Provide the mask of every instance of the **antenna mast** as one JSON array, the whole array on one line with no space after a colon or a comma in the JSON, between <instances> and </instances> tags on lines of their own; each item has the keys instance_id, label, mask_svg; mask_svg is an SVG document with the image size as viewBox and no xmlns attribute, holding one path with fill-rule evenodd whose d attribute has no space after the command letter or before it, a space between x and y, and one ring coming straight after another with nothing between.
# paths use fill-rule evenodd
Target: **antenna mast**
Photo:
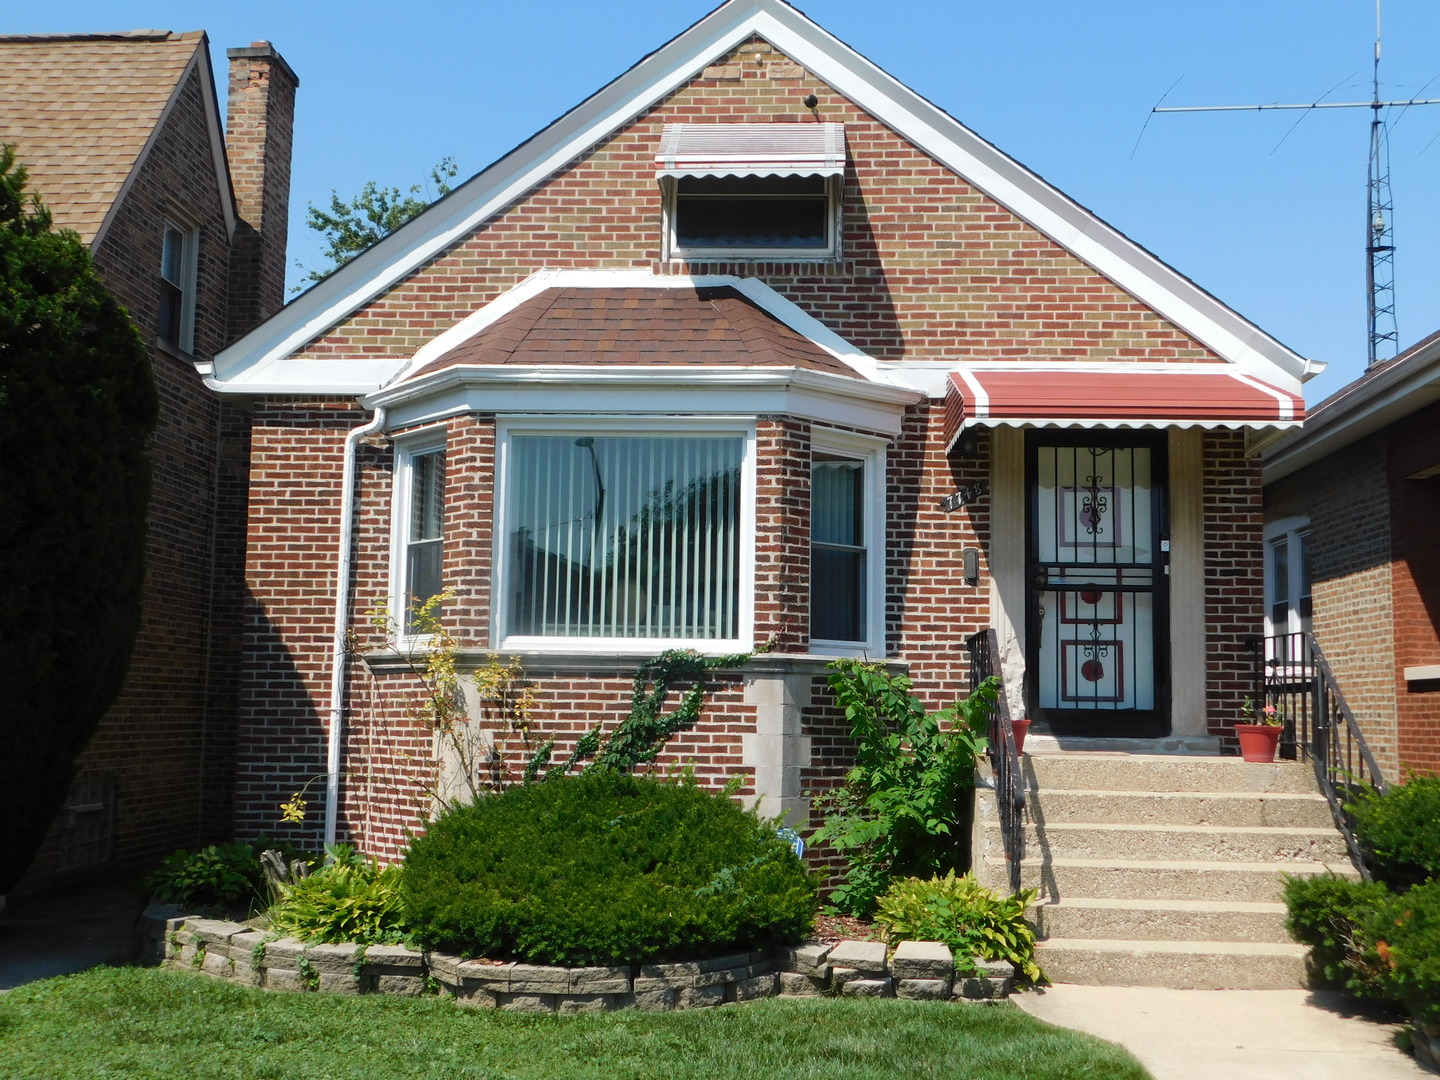
<instances>
[{"instance_id":1,"label":"antenna mast","mask_svg":"<svg viewBox=\"0 0 1440 1080\"><path fill-rule=\"evenodd\" d=\"M1391 107L1440 104L1440 99L1413 99L1405 101L1381 101L1379 93L1379 67L1381 55L1381 0L1376 0L1376 33L1373 52L1372 77L1372 99L1368 102L1316 102L1308 104L1274 104L1227 106L1154 107L1151 113L1274 110L1289 109L1368 108L1372 110L1367 186L1366 252L1367 256L1368 368L1395 355L1398 345L1394 290L1393 200L1391 193L1388 136L1382 110Z\"/></svg>"}]
</instances>

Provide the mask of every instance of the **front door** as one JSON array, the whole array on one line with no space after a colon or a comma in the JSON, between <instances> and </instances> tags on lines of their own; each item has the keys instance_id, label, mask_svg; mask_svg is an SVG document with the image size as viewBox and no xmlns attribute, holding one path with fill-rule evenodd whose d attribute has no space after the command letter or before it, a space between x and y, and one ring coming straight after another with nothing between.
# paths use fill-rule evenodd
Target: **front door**
<instances>
[{"instance_id":1,"label":"front door","mask_svg":"<svg viewBox=\"0 0 1440 1080\"><path fill-rule=\"evenodd\" d=\"M1167 462L1163 435L1091 431L1071 433L1032 431L1027 434L1027 704L1036 730L1058 735L1152 738L1169 734Z\"/></svg>"}]
</instances>

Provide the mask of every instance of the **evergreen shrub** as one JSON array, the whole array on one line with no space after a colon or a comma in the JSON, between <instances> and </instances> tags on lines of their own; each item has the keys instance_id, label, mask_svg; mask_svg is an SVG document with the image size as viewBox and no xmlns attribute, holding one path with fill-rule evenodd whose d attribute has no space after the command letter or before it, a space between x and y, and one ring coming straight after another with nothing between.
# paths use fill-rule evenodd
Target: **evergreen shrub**
<instances>
[{"instance_id":1,"label":"evergreen shrub","mask_svg":"<svg viewBox=\"0 0 1440 1080\"><path fill-rule=\"evenodd\" d=\"M1440 878L1440 777L1411 773L1404 783L1392 785L1385 794L1370 789L1350 806L1357 837L1371 856L1375 877L1397 888L1404 888L1431 878Z\"/></svg>"},{"instance_id":2,"label":"evergreen shrub","mask_svg":"<svg viewBox=\"0 0 1440 1080\"><path fill-rule=\"evenodd\" d=\"M1343 878L1332 874L1286 877L1283 896L1287 908L1286 929L1295 940L1310 947L1314 967L1326 981L1343 985L1353 993L1374 997L1373 981L1357 963L1357 926L1370 913L1385 905L1392 894L1384 884Z\"/></svg>"},{"instance_id":3,"label":"evergreen shrub","mask_svg":"<svg viewBox=\"0 0 1440 1080\"><path fill-rule=\"evenodd\" d=\"M610 770L595 770L514 788L444 812L410 848L402 877L402 895L418 940L426 946L469 955L566 965L615 964L701 958L766 947L802 937L811 928L815 888L801 863L772 827L727 799L687 783L667 783Z\"/></svg>"},{"instance_id":4,"label":"evergreen shrub","mask_svg":"<svg viewBox=\"0 0 1440 1080\"><path fill-rule=\"evenodd\" d=\"M1440 1024L1440 880L1430 880L1394 897L1381 907L1372 911L1365 921L1366 950L1363 959L1368 969L1378 972L1377 983L1384 995L1403 1006L1422 1024Z\"/></svg>"}]
</instances>

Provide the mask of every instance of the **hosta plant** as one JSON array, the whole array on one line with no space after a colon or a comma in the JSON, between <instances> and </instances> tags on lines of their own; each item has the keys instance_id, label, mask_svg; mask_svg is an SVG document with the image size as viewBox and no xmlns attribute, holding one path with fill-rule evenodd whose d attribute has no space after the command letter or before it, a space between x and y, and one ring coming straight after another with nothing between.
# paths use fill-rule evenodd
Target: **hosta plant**
<instances>
[{"instance_id":1,"label":"hosta plant","mask_svg":"<svg viewBox=\"0 0 1440 1080\"><path fill-rule=\"evenodd\" d=\"M1035 934L1025 919L1025 909L1036 899L1036 890L1025 890L1014 896L999 896L967 875L958 877L952 871L941 877L896 879L880 898L874 920L885 928L888 942L906 940L942 941L950 947L960 965L973 957L1011 962L1027 982L1040 982L1044 977L1034 958Z\"/></svg>"},{"instance_id":2,"label":"hosta plant","mask_svg":"<svg viewBox=\"0 0 1440 1080\"><path fill-rule=\"evenodd\" d=\"M374 858L364 858L345 845L336 845L328 850L332 861L325 867L295 881L280 885L281 901L270 909L270 929L310 943L404 944L411 937L400 893L400 866L381 867Z\"/></svg>"}]
</instances>

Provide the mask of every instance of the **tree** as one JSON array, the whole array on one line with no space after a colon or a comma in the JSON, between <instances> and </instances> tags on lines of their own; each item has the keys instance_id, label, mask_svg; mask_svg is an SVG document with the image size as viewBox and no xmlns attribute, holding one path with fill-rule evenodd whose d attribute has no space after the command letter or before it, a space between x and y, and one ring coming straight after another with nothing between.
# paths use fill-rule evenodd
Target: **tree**
<instances>
[{"instance_id":1,"label":"tree","mask_svg":"<svg viewBox=\"0 0 1440 1080\"><path fill-rule=\"evenodd\" d=\"M121 687L139 619L150 473L147 445L158 409L148 349L124 308L103 284L81 239L71 230L56 231L38 197L25 193L26 175L10 145L0 147L0 470L0 635L0 753L6 765L0 803L0 894L12 887L28 865L63 802L80 753Z\"/></svg>"},{"instance_id":2,"label":"tree","mask_svg":"<svg viewBox=\"0 0 1440 1080\"><path fill-rule=\"evenodd\" d=\"M413 184L405 194L398 188L382 188L373 180L367 182L359 194L345 203L333 189L328 213L310 202L307 207L306 225L323 236L326 242L323 254L330 264L320 268L309 268L297 262L298 267L307 271L302 281L313 283L319 281L425 210L434 201L453 190L449 182L459 171L453 158L447 157L430 170L430 181L437 191L433 198L429 197L429 185Z\"/></svg>"}]
</instances>

